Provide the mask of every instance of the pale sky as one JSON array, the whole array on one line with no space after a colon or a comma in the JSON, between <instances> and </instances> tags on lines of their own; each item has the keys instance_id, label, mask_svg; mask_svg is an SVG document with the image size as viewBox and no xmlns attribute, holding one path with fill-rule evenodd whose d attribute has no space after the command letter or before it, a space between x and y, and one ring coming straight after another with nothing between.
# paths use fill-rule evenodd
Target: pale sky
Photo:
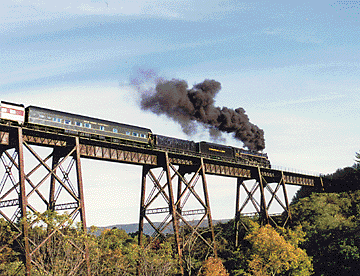
<instances>
[{"instance_id":1,"label":"pale sky","mask_svg":"<svg viewBox=\"0 0 360 276\"><path fill-rule=\"evenodd\" d=\"M210 139L205 131L188 138L178 125L166 118L141 111L135 91L128 83L137 68L155 70L160 77L184 79L191 86L206 79L213 79L221 83L222 89L216 97L216 106L234 108L243 107L251 121L264 130L267 153L273 165L309 172L328 173L353 164L355 152L360 150L358 119L360 83L360 1L223 1L219 0L197 1L142 0L134 1L26 1L16 0L0 2L0 96L2 100L60 110L150 128L154 133L198 141ZM138 221L141 167L83 160L85 199L88 225L105 225ZM209 177L210 198L214 219L231 218L234 212L235 198L235 180ZM242 147L240 142L228 137L227 144Z\"/></svg>"}]
</instances>

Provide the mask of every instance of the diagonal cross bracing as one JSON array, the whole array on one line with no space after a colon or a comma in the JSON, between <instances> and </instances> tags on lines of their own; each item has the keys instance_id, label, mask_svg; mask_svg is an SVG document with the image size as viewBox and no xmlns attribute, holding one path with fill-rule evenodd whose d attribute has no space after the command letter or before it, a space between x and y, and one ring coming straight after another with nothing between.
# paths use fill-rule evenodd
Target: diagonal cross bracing
<instances>
[{"instance_id":1,"label":"diagonal cross bracing","mask_svg":"<svg viewBox=\"0 0 360 276\"><path fill-rule=\"evenodd\" d=\"M47 274L47 270L38 260L38 255L45 250L55 235L63 236L62 229L66 221L58 225L54 228L49 228L47 233L44 237L36 236L32 233L32 228L39 220L28 221L28 213L36 216L42 208L59 211L64 210L70 210L69 219L75 219L80 213L80 219L83 225L82 230L86 231L83 194L82 190L79 139L75 137L67 140L67 146L52 144L53 152L46 155L44 159L40 150L32 148L24 139L21 128L15 128L16 131L11 131L9 140L13 143L2 152L1 159L1 163L3 167L4 175L0 184L0 216L7 220L18 233L14 240L17 239L24 251L25 261L25 274L29 276L32 270L39 270L39 272ZM69 275L73 275L78 274L79 269L85 269L85 274L90 275L87 246L70 239L68 241L79 254L78 262L69 270ZM49 200L45 195L44 190L48 184L47 180L51 177L54 189L55 187L55 180L59 188L57 194L50 192ZM25 168L29 154L35 157L37 164L28 163L32 166L27 174ZM41 200L42 205L32 203L34 194L38 195ZM20 218L27 218L23 222L21 227L16 226ZM51 169L47 162L53 157L53 166ZM7 215L12 211L7 209L16 207L14 214ZM67 198L71 198L73 202L63 202ZM59 198L62 189L65 197ZM57 170L63 177L56 175ZM54 158L56 154L61 158ZM40 168L45 168L45 171L41 171ZM74 170L75 174L69 175ZM13 154L8 150L14 150ZM47 225L45 221L41 219L41 221ZM68 166L64 167L66 161ZM39 179L34 181L35 178Z\"/></svg>"},{"instance_id":2,"label":"diagonal cross bracing","mask_svg":"<svg viewBox=\"0 0 360 276\"><path fill-rule=\"evenodd\" d=\"M139 228L139 244L142 245L143 221L146 220L154 230L153 239L154 240L161 236L168 227L172 225L174 235L178 254L181 260L183 250L188 250L189 242L194 236L198 237L200 241L204 242L215 255L216 253L214 242L214 234L212 225L210 207L206 181L204 164L201 158L198 159L197 166L192 161L192 169L186 168L188 173L192 172L193 174L189 182L186 178L182 165L176 166L170 162L167 153L164 153L162 160L158 155L158 160L163 161L162 166L155 168L144 166L143 168L142 185ZM208 218L209 229L212 234L211 241L206 240L199 230L206 218ZM200 209L194 210L183 210L190 196L202 207ZM185 219L185 215L195 215L193 214L201 215L200 219L194 226ZM188 239L183 240L180 237L181 227L186 227L190 230ZM163 214L166 215L160 224L156 224L149 216ZM158 203L160 193L162 196L163 207L149 207ZM201 195L194 189L197 183L203 187L203 195ZM147 178L154 185L150 192L148 191L150 187L147 187ZM162 179L162 175L166 175L166 179ZM177 189L177 196L173 193Z\"/></svg>"}]
</instances>

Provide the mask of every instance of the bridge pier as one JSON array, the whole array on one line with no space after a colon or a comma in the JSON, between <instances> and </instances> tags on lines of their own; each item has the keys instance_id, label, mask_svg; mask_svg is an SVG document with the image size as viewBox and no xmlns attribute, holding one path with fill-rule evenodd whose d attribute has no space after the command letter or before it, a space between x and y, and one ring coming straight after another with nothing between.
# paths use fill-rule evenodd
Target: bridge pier
<instances>
[{"instance_id":1,"label":"bridge pier","mask_svg":"<svg viewBox=\"0 0 360 276\"><path fill-rule=\"evenodd\" d=\"M252 168L252 176L256 176L251 185L250 189L248 183L243 182L250 179L239 177L237 178L236 199L235 226L235 243L237 247L239 244L239 236L240 224L246 228L240 217L247 214L243 212L246 206L251 202L256 211L253 215L257 214L260 218L260 222L263 224L270 224L277 226L285 227L291 220L291 215L290 208L286 186L286 179L283 171L280 171L277 175L273 174L269 175L265 170L264 173L260 167L258 167L256 172ZM270 208L274 201L274 200L283 208L282 218L279 226L279 221L275 221L269 213ZM245 191L246 197L241 206L240 205L241 187ZM284 200L282 201L278 195L280 188L282 188ZM259 190L259 195L260 199L255 196L256 191ZM271 188L270 184L276 184L275 189ZM267 191L269 196L266 196L265 191Z\"/></svg>"},{"instance_id":2,"label":"bridge pier","mask_svg":"<svg viewBox=\"0 0 360 276\"><path fill-rule=\"evenodd\" d=\"M35 148L31 146L32 142L30 137L24 135L21 127L9 129L9 144L2 147L1 158L4 173L0 185L0 216L9 222L12 228L18 233L10 243L16 241L22 245L24 253L25 275L30 275L32 271L37 270L48 274L48 268L39 260L40 256L45 256L55 236L59 239L63 238L62 228L68 224L70 220L56 221L51 221L51 226L46 222L46 218L38 218L39 214L47 210L59 212L66 210L70 211L69 219L74 220L78 215L82 226L82 230L86 232L86 226L83 187L81 170L79 137L69 137L60 145L55 145L52 139L48 139L46 146L52 148L53 152L42 158L43 148ZM79 257L69 269L68 274L75 275L83 269L86 275L90 275L89 255L86 244L78 244L73 240L69 240ZM46 234L41 237L35 234L33 228L37 225L41 227L46 226ZM67 163L67 169L63 168ZM28 172L25 174L25 167ZM48 164L51 160L52 165Z\"/></svg>"},{"instance_id":3,"label":"bridge pier","mask_svg":"<svg viewBox=\"0 0 360 276\"><path fill-rule=\"evenodd\" d=\"M175 236L175 240L177 251L179 257L182 275L183 273L183 267L182 265L184 252L189 253L191 244L199 239L216 255L215 239L210 208L210 204L205 173L205 168L202 158L198 159L196 164L190 166L180 165L176 167L169 158L166 151L162 157L158 157L160 164L160 173L155 173L158 168L147 166L143 166L140 210L139 233L139 244L143 246L143 231L144 219L148 222L155 231L152 236L152 239L147 246L164 234L168 227L172 224L172 230ZM205 238L198 230L206 218L211 233L210 241ZM184 210L186 203L191 196L202 208L193 210ZM162 214L167 214L162 222L158 225L150 219L150 215ZM190 223L185 217L190 215L201 215L200 219L195 225ZM163 207L150 208L158 198L163 198ZM151 191L147 193L147 179L151 180L153 187ZM198 182L201 182L202 190L202 195L194 188ZM190 232L186 239L182 235L185 228ZM184 174L192 174L191 179L187 180ZM174 190L177 190L177 197L174 196ZM177 187L174 185L177 177Z\"/></svg>"}]
</instances>

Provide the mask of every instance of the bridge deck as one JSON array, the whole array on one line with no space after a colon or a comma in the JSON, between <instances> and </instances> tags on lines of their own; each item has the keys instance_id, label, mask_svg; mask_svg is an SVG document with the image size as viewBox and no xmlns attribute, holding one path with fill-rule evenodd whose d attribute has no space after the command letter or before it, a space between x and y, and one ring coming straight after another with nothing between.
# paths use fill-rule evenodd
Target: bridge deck
<instances>
[{"instance_id":1,"label":"bridge deck","mask_svg":"<svg viewBox=\"0 0 360 276\"><path fill-rule=\"evenodd\" d=\"M164 151L156 149L152 149L146 146L118 144L106 141L84 138L80 138L80 147L81 157L116 162L141 165L148 165L152 167L157 167L162 166ZM227 160L210 159L204 158L205 171L208 174L249 179L255 179L258 172L256 167L248 165L235 163ZM34 145L52 147L63 147L70 146L75 142L72 135L55 133L23 128L23 139L26 143ZM265 179L267 183L276 182L283 175L286 184L304 186L315 186L320 182L320 177L298 173L265 168L260 168L261 175ZM172 164L191 167L200 163L200 155L193 156L185 153L173 152L169 152L169 159ZM0 125L0 146L7 148L12 148L12 135L15 135L16 127L3 125Z\"/></svg>"}]
</instances>

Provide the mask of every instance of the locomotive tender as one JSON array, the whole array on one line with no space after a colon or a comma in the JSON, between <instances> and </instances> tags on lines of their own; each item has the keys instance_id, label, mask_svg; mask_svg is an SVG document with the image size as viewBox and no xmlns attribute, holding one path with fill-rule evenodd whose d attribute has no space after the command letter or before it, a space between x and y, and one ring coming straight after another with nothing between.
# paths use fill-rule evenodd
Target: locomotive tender
<instances>
[{"instance_id":1,"label":"locomotive tender","mask_svg":"<svg viewBox=\"0 0 360 276\"><path fill-rule=\"evenodd\" d=\"M200 156L215 159L225 160L238 163L270 168L271 166L267 154L233 147L206 142L202 141L197 143L193 141L185 140L159 135L153 134L150 129L136 126L113 122L85 116L33 106L24 107L24 105L17 104L1 101L0 114L0 123L5 124L16 124L31 128L48 131L68 134L120 143L144 146L167 151Z\"/></svg>"}]
</instances>

